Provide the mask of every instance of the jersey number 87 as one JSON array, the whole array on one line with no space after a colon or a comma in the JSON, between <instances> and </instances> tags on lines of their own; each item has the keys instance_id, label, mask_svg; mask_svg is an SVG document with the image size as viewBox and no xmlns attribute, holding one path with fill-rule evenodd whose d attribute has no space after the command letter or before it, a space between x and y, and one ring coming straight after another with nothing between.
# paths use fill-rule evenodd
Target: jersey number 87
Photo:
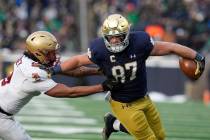
<instances>
[{"instance_id":1,"label":"jersey number 87","mask_svg":"<svg viewBox=\"0 0 210 140\"><path fill-rule=\"evenodd\" d=\"M116 79L122 83L125 83L127 79L128 80L130 81L135 79L136 78L137 66L137 62L135 61L133 62L126 63L124 66L119 65L112 67L112 74L115 78Z\"/></svg>"}]
</instances>

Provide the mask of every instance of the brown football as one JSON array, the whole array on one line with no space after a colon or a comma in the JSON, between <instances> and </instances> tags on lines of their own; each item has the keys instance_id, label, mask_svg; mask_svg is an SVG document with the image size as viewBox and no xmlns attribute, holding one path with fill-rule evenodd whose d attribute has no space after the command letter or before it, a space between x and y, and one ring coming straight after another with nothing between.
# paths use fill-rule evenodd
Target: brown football
<instances>
[{"instance_id":1,"label":"brown football","mask_svg":"<svg viewBox=\"0 0 210 140\"><path fill-rule=\"evenodd\" d=\"M192 80L196 80L201 76L199 75L195 75L195 73L197 66L195 61L191 59L181 58L179 60L179 64L180 68L185 75Z\"/></svg>"}]
</instances>

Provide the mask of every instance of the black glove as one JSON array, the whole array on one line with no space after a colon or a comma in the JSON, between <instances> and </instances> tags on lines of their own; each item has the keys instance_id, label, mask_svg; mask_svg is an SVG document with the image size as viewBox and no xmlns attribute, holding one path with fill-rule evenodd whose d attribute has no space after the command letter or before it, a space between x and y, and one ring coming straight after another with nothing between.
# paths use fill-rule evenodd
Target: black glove
<instances>
[{"instance_id":1,"label":"black glove","mask_svg":"<svg viewBox=\"0 0 210 140\"><path fill-rule=\"evenodd\" d=\"M97 70L101 75L105 75L105 74L102 68L98 68L98 70Z\"/></svg>"},{"instance_id":2,"label":"black glove","mask_svg":"<svg viewBox=\"0 0 210 140\"><path fill-rule=\"evenodd\" d=\"M112 91L114 89L115 90L119 88L121 84L122 83L119 83L116 79L112 78L109 78L102 83L102 84L104 91Z\"/></svg>"},{"instance_id":3,"label":"black glove","mask_svg":"<svg viewBox=\"0 0 210 140\"><path fill-rule=\"evenodd\" d=\"M39 66L39 68L44 70L48 72L47 73L51 75L55 75L61 73L62 71L61 66L58 64L52 67L49 67L42 65Z\"/></svg>"},{"instance_id":4,"label":"black glove","mask_svg":"<svg viewBox=\"0 0 210 140\"><path fill-rule=\"evenodd\" d=\"M202 75L203 72L205 68L205 57L198 53L197 52L195 59L194 59L197 64L197 69L195 75L200 75L198 76Z\"/></svg>"}]
</instances>

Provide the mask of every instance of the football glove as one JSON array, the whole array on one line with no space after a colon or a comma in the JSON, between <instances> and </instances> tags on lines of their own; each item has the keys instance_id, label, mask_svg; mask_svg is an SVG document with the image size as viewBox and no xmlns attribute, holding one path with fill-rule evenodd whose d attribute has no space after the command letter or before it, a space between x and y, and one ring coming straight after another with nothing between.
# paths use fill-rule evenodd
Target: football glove
<instances>
[{"instance_id":1,"label":"football glove","mask_svg":"<svg viewBox=\"0 0 210 140\"><path fill-rule=\"evenodd\" d=\"M105 74L102 68L98 68L98 70L97 70L99 74L104 75L105 75Z\"/></svg>"},{"instance_id":2,"label":"football glove","mask_svg":"<svg viewBox=\"0 0 210 140\"><path fill-rule=\"evenodd\" d=\"M195 59L194 59L197 65L197 68L195 72L195 75L200 75L198 76L202 75L203 72L205 68L205 57L198 53L197 52Z\"/></svg>"},{"instance_id":3,"label":"football glove","mask_svg":"<svg viewBox=\"0 0 210 140\"><path fill-rule=\"evenodd\" d=\"M112 78L109 78L102 83L102 88L103 86L104 91L110 91L118 89L120 87L121 83L119 83L116 79Z\"/></svg>"}]
</instances>

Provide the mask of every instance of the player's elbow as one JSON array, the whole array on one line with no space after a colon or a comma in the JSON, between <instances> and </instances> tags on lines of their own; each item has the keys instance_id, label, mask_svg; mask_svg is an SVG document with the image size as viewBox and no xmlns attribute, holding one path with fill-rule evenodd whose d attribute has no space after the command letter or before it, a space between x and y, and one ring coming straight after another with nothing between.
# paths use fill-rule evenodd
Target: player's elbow
<instances>
[{"instance_id":1,"label":"player's elbow","mask_svg":"<svg viewBox=\"0 0 210 140\"><path fill-rule=\"evenodd\" d=\"M66 94L67 97L70 98L75 98L80 97L85 95L86 94L82 92L84 91L80 90L80 87L72 87L70 88L69 88Z\"/></svg>"},{"instance_id":2,"label":"player's elbow","mask_svg":"<svg viewBox=\"0 0 210 140\"><path fill-rule=\"evenodd\" d=\"M57 85L45 93L47 95L53 97L59 98L63 98L74 97L74 95L76 92L74 88L71 88L63 84L57 84Z\"/></svg>"}]
</instances>

